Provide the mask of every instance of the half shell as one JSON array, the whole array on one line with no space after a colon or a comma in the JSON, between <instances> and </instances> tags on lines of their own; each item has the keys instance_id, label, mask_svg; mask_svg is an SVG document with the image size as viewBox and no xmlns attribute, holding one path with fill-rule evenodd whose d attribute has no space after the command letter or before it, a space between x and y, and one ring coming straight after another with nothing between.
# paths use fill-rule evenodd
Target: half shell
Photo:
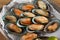
<instances>
[{"instance_id":1,"label":"half shell","mask_svg":"<svg viewBox=\"0 0 60 40\"><path fill-rule=\"evenodd\" d=\"M50 12L45 10L39 9L33 9L32 12L37 15L40 16L50 17Z\"/></svg>"},{"instance_id":2,"label":"half shell","mask_svg":"<svg viewBox=\"0 0 60 40\"><path fill-rule=\"evenodd\" d=\"M30 3L22 3L19 5L19 9L21 9L25 11L30 11L36 7L32 4Z\"/></svg>"},{"instance_id":3,"label":"half shell","mask_svg":"<svg viewBox=\"0 0 60 40\"><path fill-rule=\"evenodd\" d=\"M39 23L44 24L45 24L49 22L49 19L43 16L37 16L33 18L32 17L32 22L36 24L38 23L41 24Z\"/></svg>"},{"instance_id":4,"label":"half shell","mask_svg":"<svg viewBox=\"0 0 60 40\"><path fill-rule=\"evenodd\" d=\"M32 24L27 27L27 32L34 32L43 30L44 26L45 25L39 24Z\"/></svg>"},{"instance_id":5,"label":"half shell","mask_svg":"<svg viewBox=\"0 0 60 40\"><path fill-rule=\"evenodd\" d=\"M12 15L6 15L5 18L6 20L11 22L14 23L17 21L16 17Z\"/></svg>"},{"instance_id":6,"label":"half shell","mask_svg":"<svg viewBox=\"0 0 60 40\"><path fill-rule=\"evenodd\" d=\"M35 17L36 15L30 12L23 12L25 13L21 14L21 16L26 17Z\"/></svg>"},{"instance_id":7,"label":"half shell","mask_svg":"<svg viewBox=\"0 0 60 40\"><path fill-rule=\"evenodd\" d=\"M26 26L32 24L31 19L32 18L22 18L17 21L17 25L20 27Z\"/></svg>"},{"instance_id":8,"label":"half shell","mask_svg":"<svg viewBox=\"0 0 60 40\"><path fill-rule=\"evenodd\" d=\"M15 35L23 35L25 32L26 34L26 32L25 28L19 28L16 24L12 23L9 23L5 25L5 28L7 32Z\"/></svg>"},{"instance_id":9,"label":"half shell","mask_svg":"<svg viewBox=\"0 0 60 40\"><path fill-rule=\"evenodd\" d=\"M21 36L20 40L32 40L36 38L37 38L37 34L33 33L26 33L26 34Z\"/></svg>"},{"instance_id":10,"label":"half shell","mask_svg":"<svg viewBox=\"0 0 60 40\"><path fill-rule=\"evenodd\" d=\"M39 8L43 9L47 9L47 7L46 2L45 4L42 0L38 0L38 2L37 3Z\"/></svg>"},{"instance_id":11,"label":"half shell","mask_svg":"<svg viewBox=\"0 0 60 40\"><path fill-rule=\"evenodd\" d=\"M20 16L23 12L23 11L17 8L14 8L13 11L16 16L20 17Z\"/></svg>"},{"instance_id":12,"label":"half shell","mask_svg":"<svg viewBox=\"0 0 60 40\"><path fill-rule=\"evenodd\" d=\"M51 32L49 33L54 32L55 32L59 26L59 21L57 20L55 20L50 22L45 26L44 31L47 32Z\"/></svg>"}]
</instances>

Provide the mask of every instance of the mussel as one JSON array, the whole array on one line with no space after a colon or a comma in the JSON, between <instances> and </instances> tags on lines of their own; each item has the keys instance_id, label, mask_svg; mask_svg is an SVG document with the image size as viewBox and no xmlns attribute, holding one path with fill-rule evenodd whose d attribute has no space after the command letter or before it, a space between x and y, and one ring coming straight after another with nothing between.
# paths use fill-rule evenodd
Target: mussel
<instances>
[{"instance_id":1,"label":"mussel","mask_svg":"<svg viewBox=\"0 0 60 40\"><path fill-rule=\"evenodd\" d=\"M49 22L46 26L44 30L46 32L55 32L57 29L59 25L59 21L58 20L54 20L54 21Z\"/></svg>"},{"instance_id":2,"label":"mussel","mask_svg":"<svg viewBox=\"0 0 60 40\"><path fill-rule=\"evenodd\" d=\"M41 36L34 39L35 40L48 40L49 37L43 36Z\"/></svg>"},{"instance_id":3,"label":"mussel","mask_svg":"<svg viewBox=\"0 0 60 40\"><path fill-rule=\"evenodd\" d=\"M36 15L30 12L25 12L20 16L29 17L35 17Z\"/></svg>"},{"instance_id":4,"label":"mussel","mask_svg":"<svg viewBox=\"0 0 60 40\"><path fill-rule=\"evenodd\" d=\"M23 12L23 11L17 8L14 8L13 11L16 16L20 17L20 16Z\"/></svg>"},{"instance_id":5,"label":"mussel","mask_svg":"<svg viewBox=\"0 0 60 40\"><path fill-rule=\"evenodd\" d=\"M32 40L36 38L37 38L37 34L33 33L27 33L21 37L20 40Z\"/></svg>"},{"instance_id":6,"label":"mussel","mask_svg":"<svg viewBox=\"0 0 60 40\"><path fill-rule=\"evenodd\" d=\"M13 23L15 23L17 19L16 18L15 16L10 15L6 15L5 19Z\"/></svg>"},{"instance_id":7,"label":"mussel","mask_svg":"<svg viewBox=\"0 0 60 40\"><path fill-rule=\"evenodd\" d=\"M17 26L16 24L10 23L8 25L7 23L7 28L12 32L18 33L22 33L22 29Z\"/></svg>"},{"instance_id":8,"label":"mussel","mask_svg":"<svg viewBox=\"0 0 60 40\"><path fill-rule=\"evenodd\" d=\"M49 11L44 10L40 9L33 9L34 13L39 16L41 15L42 16L49 17L50 15Z\"/></svg>"},{"instance_id":9,"label":"mussel","mask_svg":"<svg viewBox=\"0 0 60 40\"><path fill-rule=\"evenodd\" d=\"M34 31L36 31L43 30L44 26L45 25L39 24L32 24L30 25L29 25L27 30Z\"/></svg>"},{"instance_id":10,"label":"mussel","mask_svg":"<svg viewBox=\"0 0 60 40\"><path fill-rule=\"evenodd\" d=\"M37 3L38 7L44 10L48 9L47 8L46 2L45 4L42 0L38 0Z\"/></svg>"},{"instance_id":11,"label":"mussel","mask_svg":"<svg viewBox=\"0 0 60 40\"><path fill-rule=\"evenodd\" d=\"M34 8L36 7L32 4L27 3L23 3L19 5L19 8L25 11L30 11Z\"/></svg>"},{"instance_id":12,"label":"mussel","mask_svg":"<svg viewBox=\"0 0 60 40\"><path fill-rule=\"evenodd\" d=\"M37 16L33 18L32 21L32 22L36 24L38 23L41 24L39 23L43 24L47 24L49 21L49 19L43 16Z\"/></svg>"},{"instance_id":13,"label":"mussel","mask_svg":"<svg viewBox=\"0 0 60 40\"><path fill-rule=\"evenodd\" d=\"M17 25L19 26L26 26L32 24L31 19L32 18L22 18L18 20ZM18 25L18 24L19 24L20 25Z\"/></svg>"}]
</instances>

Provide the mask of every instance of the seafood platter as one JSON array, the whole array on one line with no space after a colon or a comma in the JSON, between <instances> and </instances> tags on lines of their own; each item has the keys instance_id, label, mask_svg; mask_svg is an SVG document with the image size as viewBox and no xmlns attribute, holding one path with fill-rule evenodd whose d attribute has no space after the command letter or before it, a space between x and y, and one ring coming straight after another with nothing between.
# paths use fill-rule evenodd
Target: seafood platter
<instances>
[{"instance_id":1,"label":"seafood platter","mask_svg":"<svg viewBox=\"0 0 60 40\"><path fill-rule=\"evenodd\" d=\"M56 32L59 28L59 20L52 14L51 14L49 5L44 2L45 1L39 0L33 0L35 1L25 3L21 3L17 5L10 8L5 14L2 19L3 19L3 20L5 24L4 26L6 27L4 27L7 31L7 32L15 35L19 35L20 37L19 36L18 40L48 40L49 37L45 37L44 35L48 33L52 33Z\"/></svg>"}]
</instances>

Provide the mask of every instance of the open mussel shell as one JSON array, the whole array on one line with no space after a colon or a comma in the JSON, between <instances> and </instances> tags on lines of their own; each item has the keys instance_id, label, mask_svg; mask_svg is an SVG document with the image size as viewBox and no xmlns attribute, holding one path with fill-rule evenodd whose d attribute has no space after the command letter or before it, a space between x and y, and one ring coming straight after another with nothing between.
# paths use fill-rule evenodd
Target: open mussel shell
<instances>
[{"instance_id":1,"label":"open mussel shell","mask_svg":"<svg viewBox=\"0 0 60 40\"><path fill-rule=\"evenodd\" d=\"M31 30L30 31L28 27L26 28L27 32L32 33L36 31Z\"/></svg>"},{"instance_id":2,"label":"open mussel shell","mask_svg":"<svg viewBox=\"0 0 60 40\"><path fill-rule=\"evenodd\" d=\"M35 6L31 3L22 3L18 5L18 8L24 11L30 11L31 13L31 10L35 8Z\"/></svg>"},{"instance_id":3,"label":"open mussel shell","mask_svg":"<svg viewBox=\"0 0 60 40\"><path fill-rule=\"evenodd\" d=\"M38 16L44 16L48 18L50 18L51 14L49 11L40 9L33 9L32 12L33 13Z\"/></svg>"},{"instance_id":4,"label":"open mussel shell","mask_svg":"<svg viewBox=\"0 0 60 40\"><path fill-rule=\"evenodd\" d=\"M37 17L33 17L32 20L33 23L35 24L39 23L37 24L47 24L49 21L49 19L43 16L35 16Z\"/></svg>"},{"instance_id":5,"label":"open mussel shell","mask_svg":"<svg viewBox=\"0 0 60 40\"><path fill-rule=\"evenodd\" d=\"M11 29L15 29L13 27L11 28L12 27L8 28L9 24L11 26L10 24L14 24L13 23L9 23L5 25L5 30L6 28L7 32L15 35L22 35L27 32L25 30L24 28L20 28L22 31L20 33L16 32L15 32ZM14 30L17 31L17 29ZM16 27L19 28L18 26Z\"/></svg>"},{"instance_id":6,"label":"open mussel shell","mask_svg":"<svg viewBox=\"0 0 60 40\"><path fill-rule=\"evenodd\" d=\"M44 31L44 32L51 33L57 31L57 30L59 27L59 20L54 20L50 22L45 26Z\"/></svg>"},{"instance_id":7,"label":"open mussel shell","mask_svg":"<svg viewBox=\"0 0 60 40\"><path fill-rule=\"evenodd\" d=\"M30 25L26 28L27 32L35 32L42 31L44 27L44 25L40 24L32 24Z\"/></svg>"},{"instance_id":8,"label":"open mussel shell","mask_svg":"<svg viewBox=\"0 0 60 40\"><path fill-rule=\"evenodd\" d=\"M25 12L20 15L23 17L31 17L31 18L36 16L36 15L30 12Z\"/></svg>"},{"instance_id":9,"label":"open mussel shell","mask_svg":"<svg viewBox=\"0 0 60 40\"><path fill-rule=\"evenodd\" d=\"M32 24L31 18L22 18L17 21L17 25L20 27L25 27Z\"/></svg>"},{"instance_id":10,"label":"open mussel shell","mask_svg":"<svg viewBox=\"0 0 60 40\"><path fill-rule=\"evenodd\" d=\"M41 0L34 0L33 4L34 2L34 6L35 5L39 6L37 7L44 10L46 10L48 9L48 4Z\"/></svg>"},{"instance_id":11,"label":"open mussel shell","mask_svg":"<svg viewBox=\"0 0 60 40\"><path fill-rule=\"evenodd\" d=\"M11 15L6 15L5 18L5 20L9 22L16 23L17 19L15 16Z\"/></svg>"},{"instance_id":12,"label":"open mussel shell","mask_svg":"<svg viewBox=\"0 0 60 40\"><path fill-rule=\"evenodd\" d=\"M17 17L22 17L20 15L24 12L20 9L18 8L12 8L10 9L13 15Z\"/></svg>"},{"instance_id":13,"label":"open mussel shell","mask_svg":"<svg viewBox=\"0 0 60 40\"><path fill-rule=\"evenodd\" d=\"M24 26L19 23L20 19L17 21L17 25L20 27L26 27Z\"/></svg>"},{"instance_id":14,"label":"open mussel shell","mask_svg":"<svg viewBox=\"0 0 60 40\"><path fill-rule=\"evenodd\" d=\"M30 33L28 32L24 34L18 39L21 40L32 40L38 37L38 34L34 33Z\"/></svg>"}]
</instances>

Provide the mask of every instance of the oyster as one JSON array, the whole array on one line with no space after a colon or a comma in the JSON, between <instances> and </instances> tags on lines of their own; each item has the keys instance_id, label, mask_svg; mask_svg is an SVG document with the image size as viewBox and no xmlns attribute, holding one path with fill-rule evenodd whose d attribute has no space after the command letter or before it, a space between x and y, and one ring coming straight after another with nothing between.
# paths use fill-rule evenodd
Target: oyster
<instances>
[{"instance_id":1,"label":"oyster","mask_svg":"<svg viewBox=\"0 0 60 40\"><path fill-rule=\"evenodd\" d=\"M44 1L39 0L37 3L39 8L43 9L47 9L47 7L46 3L42 2Z\"/></svg>"},{"instance_id":2,"label":"oyster","mask_svg":"<svg viewBox=\"0 0 60 40\"><path fill-rule=\"evenodd\" d=\"M12 23L11 23L7 25L7 27L10 31L14 32L19 33L23 32L21 31L23 30L16 25Z\"/></svg>"},{"instance_id":3,"label":"oyster","mask_svg":"<svg viewBox=\"0 0 60 40\"><path fill-rule=\"evenodd\" d=\"M32 40L36 38L37 38L37 34L33 33L27 33L21 37L20 40Z\"/></svg>"},{"instance_id":4,"label":"oyster","mask_svg":"<svg viewBox=\"0 0 60 40\"><path fill-rule=\"evenodd\" d=\"M5 19L11 22L15 23L17 19L16 18L15 16L7 15L6 15Z\"/></svg>"},{"instance_id":5,"label":"oyster","mask_svg":"<svg viewBox=\"0 0 60 40\"><path fill-rule=\"evenodd\" d=\"M19 17L20 17L20 16L23 12L24 11L17 9L19 8L14 8L14 10L13 10L15 15Z\"/></svg>"},{"instance_id":6,"label":"oyster","mask_svg":"<svg viewBox=\"0 0 60 40\"><path fill-rule=\"evenodd\" d=\"M37 16L32 13L30 12L25 12L21 15L28 17L34 17Z\"/></svg>"},{"instance_id":7,"label":"oyster","mask_svg":"<svg viewBox=\"0 0 60 40\"><path fill-rule=\"evenodd\" d=\"M31 19L32 18L21 18L23 19L19 19L17 23L18 26L25 26L32 24ZM18 25L18 24L19 24L20 25Z\"/></svg>"},{"instance_id":8,"label":"oyster","mask_svg":"<svg viewBox=\"0 0 60 40\"><path fill-rule=\"evenodd\" d=\"M48 11L40 9L35 9L36 14L48 17L50 16L50 13Z\"/></svg>"},{"instance_id":9,"label":"oyster","mask_svg":"<svg viewBox=\"0 0 60 40\"><path fill-rule=\"evenodd\" d=\"M57 27L58 29L59 23L57 20L53 20L55 21L52 21L45 26L47 27L43 30L46 32L47 31L48 32L52 32L56 31Z\"/></svg>"},{"instance_id":10,"label":"oyster","mask_svg":"<svg viewBox=\"0 0 60 40\"><path fill-rule=\"evenodd\" d=\"M32 24L28 26L28 29L31 30L42 30L44 27L44 25L38 24Z\"/></svg>"},{"instance_id":11,"label":"oyster","mask_svg":"<svg viewBox=\"0 0 60 40\"><path fill-rule=\"evenodd\" d=\"M43 16L36 16L38 17L34 17L32 20L32 22L36 24L36 23L40 23L45 24L49 22L48 18L47 18Z\"/></svg>"},{"instance_id":12,"label":"oyster","mask_svg":"<svg viewBox=\"0 0 60 40\"><path fill-rule=\"evenodd\" d=\"M36 7L32 4L27 3L23 3L19 5L19 8L25 11L30 11L34 8Z\"/></svg>"}]
</instances>

